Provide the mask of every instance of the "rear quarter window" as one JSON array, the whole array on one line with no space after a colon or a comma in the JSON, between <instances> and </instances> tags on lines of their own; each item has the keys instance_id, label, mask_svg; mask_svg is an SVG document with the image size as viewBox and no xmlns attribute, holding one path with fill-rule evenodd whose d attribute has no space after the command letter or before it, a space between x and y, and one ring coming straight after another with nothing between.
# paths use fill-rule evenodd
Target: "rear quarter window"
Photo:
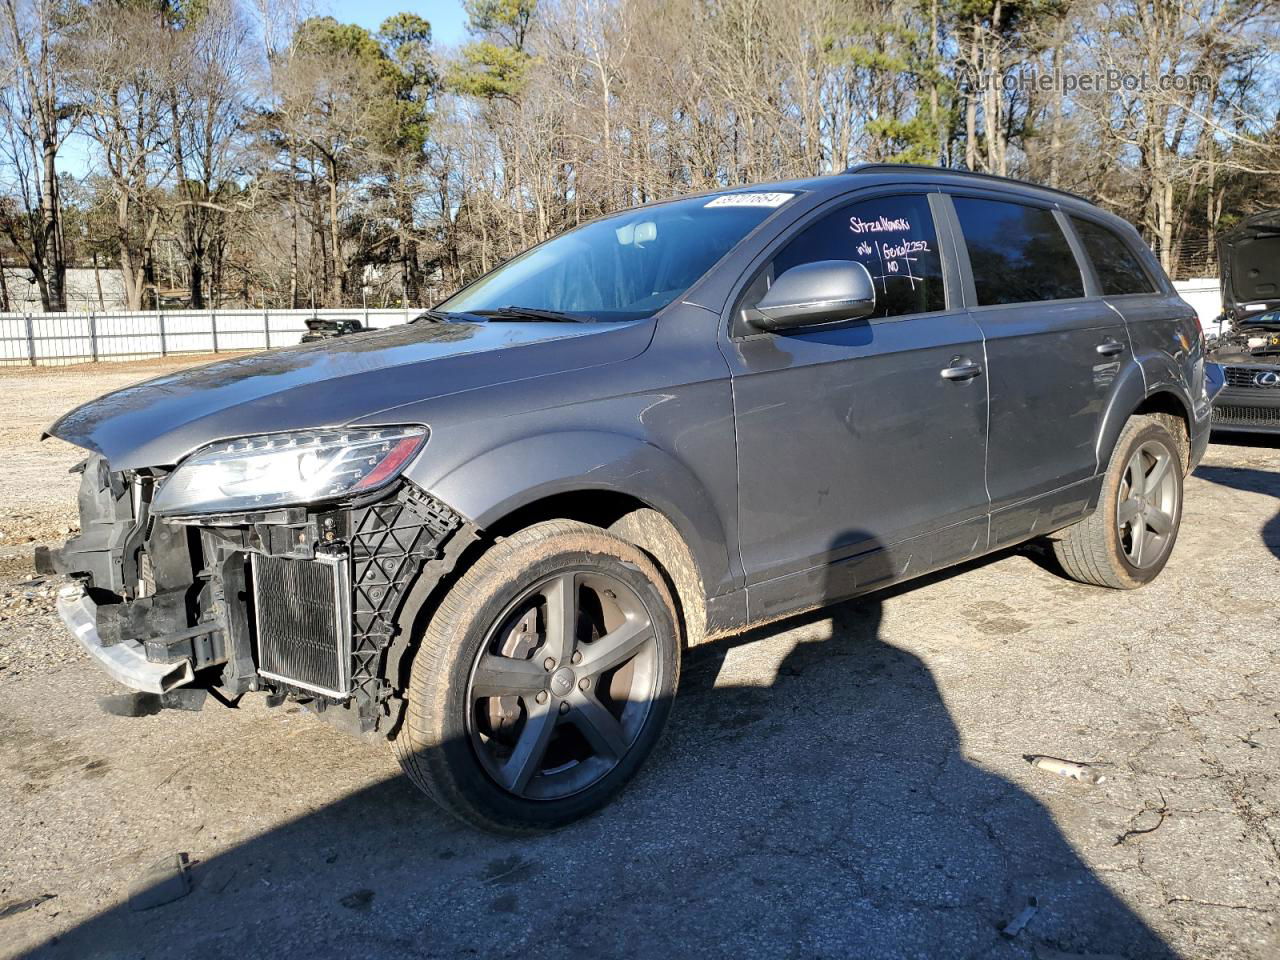
<instances>
[{"instance_id":1,"label":"rear quarter window","mask_svg":"<svg viewBox=\"0 0 1280 960\"><path fill-rule=\"evenodd\" d=\"M1082 297L1084 293L1082 274L1066 238L1051 210L1013 202L956 196L953 200L968 253L979 306L1056 300Z\"/></svg>"},{"instance_id":2,"label":"rear quarter window","mask_svg":"<svg viewBox=\"0 0 1280 960\"><path fill-rule=\"evenodd\" d=\"M1119 295L1155 292L1155 286L1151 278L1130 246L1115 232L1091 221L1071 217L1071 221L1092 264L1103 295Z\"/></svg>"}]
</instances>

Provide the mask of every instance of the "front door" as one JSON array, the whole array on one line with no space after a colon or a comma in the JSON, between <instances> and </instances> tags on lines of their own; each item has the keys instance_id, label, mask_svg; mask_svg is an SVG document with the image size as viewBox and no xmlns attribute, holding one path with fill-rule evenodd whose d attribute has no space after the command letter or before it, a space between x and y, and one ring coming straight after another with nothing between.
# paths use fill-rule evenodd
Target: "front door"
<instances>
[{"instance_id":1,"label":"front door","mask_svg":"<svg viewBox=\"0 0 1280 960\"><path fill-rule=\"evenodd\" d=\"M959 305L957 284L941 247L928 192L866 196L817 214L760 267L738 301L734 324L722 342L732 372L738 447L740 543L753 617L769 616L836 599L888 581L957 560L985 548L988 501L984 479L987 408L984 347L978 326ZM741 318L782 272L801 263L839 259L862 261L874 279L878 303L872 318L770 335L745 326Z\"/></svg>"}]
</instances>

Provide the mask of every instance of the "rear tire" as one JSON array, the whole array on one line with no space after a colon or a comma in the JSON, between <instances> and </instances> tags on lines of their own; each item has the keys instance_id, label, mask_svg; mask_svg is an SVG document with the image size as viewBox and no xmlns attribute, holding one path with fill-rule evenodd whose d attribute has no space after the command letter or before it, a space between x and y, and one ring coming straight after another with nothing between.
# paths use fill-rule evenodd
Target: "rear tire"
<instances>
[{"instance_id":1,"label":"rear tire","mask_svg":"<svg viewBox=\"0 0 1280 960\"><path fill-rule=\"evenodd\" d=\"M680 649L675 606L662 576L643 551L597 527L570 521L547 521L501 540L484 553L445 596L427 628L412 665L404 720L391 745L408 778L451 814L482 829L507 832L555 829L594 812L610 801L636 773L661 736L678 682Z\"/></svg>"},{"instance_id":2,"label":"rear tire","mask_svg":"<svg viewBox=\"0 0 1280 960\"><path fill-rule=\"evenodd\" d=\"M1061 531L1053 545L1055 556L1066 574L1079 582L1118 589L1135 589L1153 580L1165 566L1175 544L1181 518L1184 460L1182 447L1171 432L1165 416L1135 416L1128 421L1117 442L1103 480L1098 507L1092 515Z\"/></svg>"}]
</instances>

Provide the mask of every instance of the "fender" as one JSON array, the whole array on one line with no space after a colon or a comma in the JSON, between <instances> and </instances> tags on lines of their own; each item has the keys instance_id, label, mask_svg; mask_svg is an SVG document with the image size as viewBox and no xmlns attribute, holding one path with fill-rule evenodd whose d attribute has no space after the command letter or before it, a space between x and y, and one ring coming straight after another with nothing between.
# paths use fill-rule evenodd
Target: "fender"
<instances>
[{"instance_id":1,"label":"fender","mask_svg":"<svg viewBox=\"0 0 1280 960\"><path fill-rule=\"evenodd\" d=\"M698 563L708 598L739 585L740 572L730 567L730 554L724 527L711 497L701 481L678 458L643 440L615 432L572 430L539 434L506 443L478 455L456 467L430 485L429 492L451 506L483 530L519 508L556 494L592 490L627 494L665 515L683 536Z\"/></svg>"},{"instance_id":2,"label":"fender","mask_svg":"<svg viewBox=\"0 0 1280 960\"><path fill-rule=\"evenodd\" d=\"M1190 422L1194 423L1195 417L1184 365L1179 359L1157 350L1151 350L1134 357L1140 365L1145 379L1147 396L1162 392L1173 393L1181 403Z\"/></svg>"},{"instance_id":3,"label":"fender","mask_svg":"<svg viewBox=\"0 0 1280 960\"><path fill-rule=\"evenodd\" d=\"M1178 399L1191 425L1196 422L1186 389L1177 368L1170 358L1157 352L1147 352L1124 366L1119 374L1107 408L1102 417L1096 446L1097 470L1101 471L1109 461L1113 449L1126 422L1146 399L1158 393L1169 393Z\"/></svg>"}]
</instances>

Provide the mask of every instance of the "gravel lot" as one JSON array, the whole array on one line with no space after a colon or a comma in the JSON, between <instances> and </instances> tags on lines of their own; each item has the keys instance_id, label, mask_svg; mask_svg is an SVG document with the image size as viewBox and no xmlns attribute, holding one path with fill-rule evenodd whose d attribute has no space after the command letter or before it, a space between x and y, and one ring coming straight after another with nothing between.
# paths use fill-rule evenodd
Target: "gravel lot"
<instances>
[{"instance_id":1,"label":"gravel lot","mask_svg":"<svg viewBox=\"0 0 1280 960\"><path fill-rule=\"evenodd\" d=\"M58 540L73 523L75 450L35 436L61 409L108 388L173 368L156 363L3 374L7 496L0 510L0 805L0 954L60 957L477 956L709 957L1280 958L1280 703L1276 604L1280 549L1280 441L1216 443L1188 487L1182 536L1166 573L1150 587L1128 595L1079 586L1055 576L1037 549L1011 552L865 600L693 651L667 737L640 780L601 816L553 835L516 840L483 836L446 820L402 782L385 751L337 732L292 706L269 711L259 702L131 718L105 714L95 701L118 690L79 655L52 615L49 584L30 583L31 541ZM154 863L186 852L195 886L186 898L139 913L128 909L128 890ZM1028 766L1024 753L1091 762L1107 779L1088 786Z\"/></svg>"}]
</instances>

